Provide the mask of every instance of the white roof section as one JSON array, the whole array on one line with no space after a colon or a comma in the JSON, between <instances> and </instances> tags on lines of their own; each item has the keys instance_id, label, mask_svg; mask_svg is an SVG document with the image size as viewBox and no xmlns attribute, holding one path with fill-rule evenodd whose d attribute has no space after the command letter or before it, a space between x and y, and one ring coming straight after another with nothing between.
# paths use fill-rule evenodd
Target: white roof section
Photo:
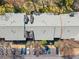
<instances>
[{"instance_id":1,"label":"white roof section","mask_svg":"<svg viewBox=\"0 0 79 59\"><path fill-rule=\"evenodd\" d=\"M61 36L61 27L49 27L51 26L47 27L42 26L40 27L33 27L35 26L31 27L27 26L29 27L26 27L26 31L30 31L33 30L34 32L35 40L53 40L55 38L60 38L60 37L63 39L68 39L75 38L75 40L79 40L79 27L77 26L68 26L70 27L66 26L62 28L63 30L62 31L62 38Z\"/></svg>"},{"instance_id":2,"label":"white roof section","mask_svg":"<svg viewBox=\"0 0 79 59\"><path fill-rule=\"evenodd\" d=\"M54 32L53 33L54 29L51 27L26 27L26 31L32 31L30 30L34 31L34 34L35 40L53 40L54 34L53 36Z\"/></svg>"},{"instance_id":3,"label":"white roof section","mask_svg":"<svg viewBox=\"0 0 79 59\"><path fill-rule=\"evenodd\" d=\"M1 15L0 18L0 38L5 38L5 40L25 40L24 35L24 14L19 13L13 14L15 13L6 13L5 15Z\"/></svg>"},{"instance_id":4,"label":"white roof section","mask_svg":"<svg viewBox=\"0 0 79 59\"><path fill-rule=\"evenodd\" d=\"M37 39L36 40L38 40L38 39L40 40L40 39L43 39L42 35L43 36L43 31L47 31L49 33L46 35L46 33L44 34L46 38L47 38L47 35L50 35L51 36L51 38L57 37L57 38L59 37L60 38L61 37L61 21L62 21L62 39L70 39L70 38L75 38L76 40L79 40L79 12L76 13L74 13L74 17L71 17L69 16L70 14L61 14L61 15L54 15L52 14L51 16L50 14L41 14L41 15L34 15L34 23L32 24L30 22L28 24L26 24L26 29L28 29L29 26L30 29L29 29L30 30L31 28L34 28L32 30L34 30L35 33L35 35ZM46 29L43 28L46 27ZM49 40L50 38L47 39ZM39 38L41 38L39 39ZM37 28L37 29L36 29ZM48 30L47 30L48 29ZM41 34L42 33L42 34Z\"/></svg>"},{"instance_id":5,"label":"white roof section","mask_svg":"<svg viewBox=\"0 0 79 59\"><path fill-rule=\"evenodd\" d=\"M72 27L63 27L63 31L62 38L68 39L73 38L75 38L75 40L79 40L79 27L77 26L72 26L74 27L70 26Z\"/></svg>"},{"instance_id":6,"label":"white roof section","mask_svg":"<svg viewBox=\"0 0 79 59\"><path fill-rule=\"evenodd\" d=\"M5 40L25 40L24 35L24 31L23 27L18 27L16 26L17 27L13 26L9 27L11 26L8 26L4 27L0 27L0 38L5 38Z\"/></svg>"},{"instance_id":7,"label":"white roof section","mask_svg":"<svg viewBox=\"0 0 79 59\"><path fill-rule=\"evenodd\" d=\"M78 39L79 37L79 13L75 13L74 16L75 17L70 17L69 14L65 14L57 15L49 14L43 13L45 14L37 15L33 15L34 17L34 22L32 25L29 21L29 23L25 25L26 27L25 31L26 30L27 31L33 30L35 35L35 39L38 40L45 40L43 39L48 40L53 40L54 37L60 38L61 36L61 20L62 22L62 27L63 25L62 30L63 34L62 32L62 38L65 39L74 38ZM0 38L5 38L7 40L25 40L24 36L24 17L25 13L21 13L13 14L15 13L10 13L8 14L7 14L0 16ZM30 20L30 17L29 18Z\"/></svg>"},{"instance_id":8,"label":"white roof section","mask_svg":"<svg viewBox=\"0 0 79 59\"><path fill-rule=\"evenodd\" d=\"M62 22L62 26L79 26L79 13L74 13L74 17L70 17L69 14L65 14L63 15L62 13L61 18Z\"/></svg>"},{"instance_id":9,"label":"white roof section","mask_svg":"<svg viewBox=\"0 0 79 59\"><path fill-rule=\"evenodd\" d=\"M79 26L64 26L63 28L62 26L62 38L61 36L61 27L54 27L54 37L60 38L60 37L63 39L69 39L74 38L75 40L79 40Z\"/></svg>"},{"instance_id":10,"label":"white roof section","mask_svg":"<svg viewBox=\"0 0 79 59\"><path fill-rule=\"evenodd\" d=\"M45 14L37 15L33 15L34 17L34 23L32 25L29 21L27 25L26 23L26 26L60 26L60 19L59 15L47 14L43 13Z\"/></svg>"},{"instance_id":11,"label":"white roof section","mask_svg":"<svg viewBox=\"0 0 79 59\"><path fill-rule=\"evenodd\" d=\"M63 14L59 15L49 14L44 13L40 15L34 15L34 23L32 25L29 21L28 25L27 23L26 26L61 26L61 20L62 22L62 26L79 26L79 12L75 13L74 11L74 17L70 17L69 15L71 14Z\"/></svg>"},{"instance_id":12,"label":"white roof section","mask_svg":"<svg viewBox=\"0 0 79 59\"><path fill-rule=\"evenodd\" d=\"M24 13L15 13L17 14L13 13L6 13L5 15L1 15L0 18L0 26L24 26Z\"/></svg>"}]
</instances>

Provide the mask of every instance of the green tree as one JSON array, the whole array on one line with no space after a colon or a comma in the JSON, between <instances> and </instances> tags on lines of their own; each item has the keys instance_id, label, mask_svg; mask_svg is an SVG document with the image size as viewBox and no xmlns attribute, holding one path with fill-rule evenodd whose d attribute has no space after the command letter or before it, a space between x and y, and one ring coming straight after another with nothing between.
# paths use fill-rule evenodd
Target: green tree
<instances>
[{"instance_id":1,"label":"green tree","mask_svg":"<svg viewBox=\"0 0 79 59\"><path fill-rule=\"evenodd\" d=\"M74 0L61 0L55 4L61 9L63 8L67 10L64 11L67 12L73 11L73 4Z\"/></svg>"},{"instance_id":2,"label":"green tree","mask_svg":"<svg viewBox=\"0 0 79 59\"><path fill-rule=\"evenodd\" d=\"M13 13L14 11L14 7L8 4L5 4L5 12L8 13Z\"/></svg>"},{"instance_id":3,"label":"green tree","mask_svg":"<svg viewBox=\"0 0 79 59\"><path fill-rule=\"evenodd\" d=\"M45 44L46 46L47 42L46 40L42 40L41 39L40 44L44 46Z\"/></svg>"},{"instance_id":4,"label":"green tree","mask_svg":"<svg viewBox=\"0 0 79 59\"><path fill-rule=\"evenodd\" d=\"M5 4L8 2L4 0L0 0L0 14L4 14L5 12Z\"/></svg>"},{"instance_id":5,"label":"green tree","mask_svg":"<svg viewBox=\"0 0 79 59\"><path fill-rule=\"evenodd\" d=\"M4 15L5 13L5 9L3 5L1 6L0 7L0 15Z\"/></svg>"},{"instance_id":6,"label":"green tree","mask_svg":"<svg viewBox=\"0 0 79 59\"><path fill-rule=\"evenodd\" d=\"M3 5L7 4L6 3L6 1L4 0L0 0L0 6Z\"/></svg>"}]
</instances>

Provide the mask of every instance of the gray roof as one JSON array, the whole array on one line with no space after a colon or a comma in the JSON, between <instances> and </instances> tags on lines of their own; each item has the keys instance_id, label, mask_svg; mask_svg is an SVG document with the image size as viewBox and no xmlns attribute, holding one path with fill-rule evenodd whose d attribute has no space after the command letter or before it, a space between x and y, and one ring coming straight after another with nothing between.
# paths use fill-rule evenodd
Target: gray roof
<instances>
[{"instance_id":1,"label":"gray roof","mask_svg":"<svg viewBox=\"0 0 79 59\"><path fill-rule=\"evenodd\" d=\"M24 22L23 18L24 20L24 15L19 13L18 14L10 13L6 13L5 15L1 15L0 18L0 38L5 38L7 40L25 40L24 35Z\"/></svg>"},{"instance_id":2,"label":"gray roof","mask_svg":"<svg viewBox=\"0 0 79 59\"><path fill-rule=\"evenodd\" d=\"M27 31L33 30L35 35L35 39L38 40L45 40L43 39L47 40L51 40L55 37L60 37L61 35L61 20L62 22L62 27L63 25L62 30L62 38L74 38L78 39L79 37L79 13L78 12L74 14L74 17L70 17L69 14L63 14L59 15L47 14L46 13L39 15L33 15L34 17L34 22L32 25L29 21L29 23L25 25L26 28L25 29ZM8 40L25 40L24 35L24 18L25 13L18 13L16 14L12 13L8 13L8 14L0 16L0 36L1 38L5 37L7 41ZM28 14L28 16L30 20L30 16Z\"/></svg>"}]
</instances>

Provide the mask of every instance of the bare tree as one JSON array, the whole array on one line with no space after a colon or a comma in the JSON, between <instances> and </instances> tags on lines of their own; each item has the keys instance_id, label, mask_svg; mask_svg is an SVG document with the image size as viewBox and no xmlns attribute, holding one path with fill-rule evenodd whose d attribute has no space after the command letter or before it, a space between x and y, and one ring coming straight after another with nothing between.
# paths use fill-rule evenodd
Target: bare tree
<instances>
[{"instance_id":1,"label":"bare tree","mask_svg":"<svg viewBox=\"0 0 79 59\"><path fill-rule=\"evenodd\" d=\"M13 12L17 13L22 11L21 10L19 6L16 2L16 0L14 0L13 4L15 11Z\"/></svg>"},{"instance_id":2,"label":"bare tree","mask_svg":"<svg viewBox=\"0 0 79 59\"><path fill-rule=\"evenodd\" d=\"M79 10L79 0L74 0L73 8L77 11Z\"/></svg>"},{"instance_id":3,"label":"bare tree","mask_svg":"<svg viewBox=\"0 0 79 59\"><path fill-rule=\"evenodd\" d=\"M34 11L37 11L35 3L38 1L36 0L31 0L33 4L34 8Z\"/></svg>"},{"instance_id":4,"label":"bare tree","mask_svg":"<svg viewBox=\"0 0 79 59\"><path fill-rule=\"evenodd\" d=\"M6 0L0 0L0 5L4 5L6 2Z\"/></svg>"}]
</instances>

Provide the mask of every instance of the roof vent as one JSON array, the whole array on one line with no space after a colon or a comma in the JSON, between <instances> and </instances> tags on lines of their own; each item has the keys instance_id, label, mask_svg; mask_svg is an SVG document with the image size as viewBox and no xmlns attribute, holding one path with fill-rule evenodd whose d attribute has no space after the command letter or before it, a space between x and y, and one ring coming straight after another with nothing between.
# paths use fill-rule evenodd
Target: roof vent
<instances>
[{"instance_id":1,"label":"roof vent","mask_svg":"<svg viewBox=\"0 0 79 59\"><path fill-rule=\"evenodd\" d=\"M72 12L68 15L71 17L74 17L74 12Z\"/></svg>"}]
</instances>

